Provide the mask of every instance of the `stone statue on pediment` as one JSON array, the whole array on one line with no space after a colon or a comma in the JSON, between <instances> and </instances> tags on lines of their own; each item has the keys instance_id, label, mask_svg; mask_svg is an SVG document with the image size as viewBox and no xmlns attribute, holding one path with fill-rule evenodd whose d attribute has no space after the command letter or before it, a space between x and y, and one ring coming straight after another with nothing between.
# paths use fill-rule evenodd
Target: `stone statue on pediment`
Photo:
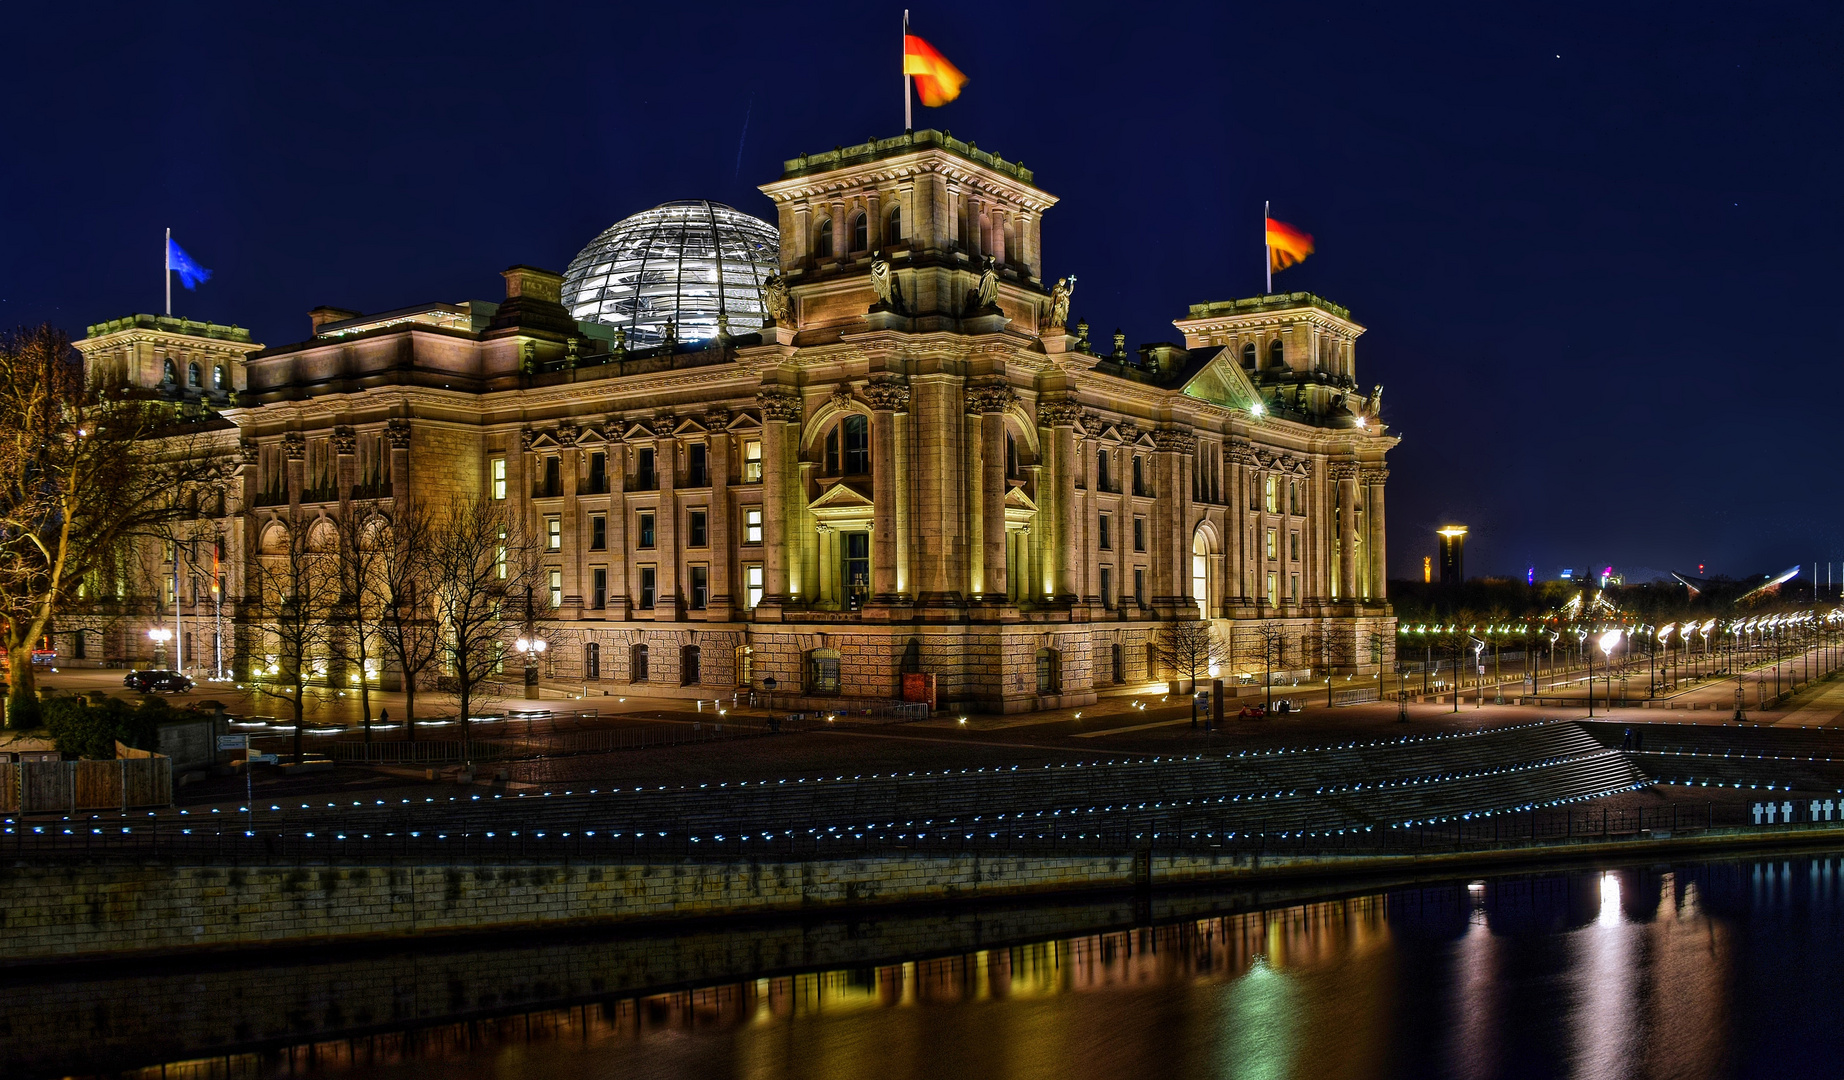
<instances>
[{"instance_id":1,"label":"stone statue on pediment","mask_svg":"<svg viewBox=\"0 0 1844 1080\"><path fill-rule=\"evenodd\" d=\"M899 313L902 307L900 287L889 262L880 251L874 253L871 265L871 279L877 298L877 307Z\"/></svg>"},{"instance_id":2,"label":"stone statue on pediment","mask_svg":"<svg viewBox=\"0 0 1844 1080\"><path fill-rule=\"evenodd\" d=\"M1070 301L1076 281L1074 274L1064 278L1059 278L1052 290L1049 313L1046 322L1047 329L1062 329L1066 327L1069 313Z\"/></svg>"},{"instance_id":3,"label":"stone statue on pediment","mask_svg":"<svg viewBox=\"0 0 1844 1080\"><path fill-rule=\"evenodd\" d=\"M976 311L984 311L997 307L998 279L995 259L991 256L986 256L984 262L984 266L978 282L975 298Z\"/></svg>"},{"instance_id":4,"label":"stone statue on pediment","mask_svg":"<svg viewBox=\"0 0 1844 1080\"><path fill-rule=\"evenodd\" d=\"M765 309L771 324L777 326L792 327L791 303L786 282L779 273L772 273L763 281L762 288Z\"/></svg>"}]
</instances>

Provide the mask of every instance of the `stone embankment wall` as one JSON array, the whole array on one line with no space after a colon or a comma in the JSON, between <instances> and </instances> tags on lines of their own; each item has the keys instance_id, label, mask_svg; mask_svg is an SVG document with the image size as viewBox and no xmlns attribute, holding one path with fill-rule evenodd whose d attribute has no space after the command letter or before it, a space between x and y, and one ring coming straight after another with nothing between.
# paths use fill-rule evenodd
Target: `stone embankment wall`
<instances>
[{"instance_id":1,"label":"stone embankment wall","mask_svg":"<svg viewBox=\"0 0 1844 1080\"><path fill-rule=\"evenodd\" d=\"M135 952L227 948L497 931L586 923L609 923L814 910L1128 887L1137 880L1133 855L1048 857L965 855L805 862L693 861L605 865L555 862L465 866L428 864L321 867L280 865L190 866L147 863L76 866L16 865L0 870L0 935L6 940L3 963L65 960Z\"/></svg>"}]
</instances>

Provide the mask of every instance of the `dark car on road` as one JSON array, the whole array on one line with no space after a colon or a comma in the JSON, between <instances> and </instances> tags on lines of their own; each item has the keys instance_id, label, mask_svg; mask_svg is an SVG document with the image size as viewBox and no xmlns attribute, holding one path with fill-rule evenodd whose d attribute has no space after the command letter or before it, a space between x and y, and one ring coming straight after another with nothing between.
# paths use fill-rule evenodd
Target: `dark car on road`
<instances>
[{"instance_id":1,"label":"dark car on road","mask_svg":"<svg viewBox=\"0 0 1844 1080\"><path fill-rule=\"evenodd\" d=\"M183 692L191 690L194 684L190 678L177 671L157 669L132 671L124 677L123 683L125 687L144 693L166 693Z\"/></svg>"}]
</instances>

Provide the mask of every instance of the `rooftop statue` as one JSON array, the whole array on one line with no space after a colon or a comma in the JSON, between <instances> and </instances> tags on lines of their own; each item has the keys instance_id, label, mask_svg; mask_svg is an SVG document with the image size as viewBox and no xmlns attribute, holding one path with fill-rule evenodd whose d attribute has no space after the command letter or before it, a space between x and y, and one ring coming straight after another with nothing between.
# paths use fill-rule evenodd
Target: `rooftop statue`
<instances>
[{"instance_id":1,"label":"rooftop statue","mask_svg":"<svg viewBox=\"0 0 1844 1080\"><path fill-rule=\"evenodd\" d=\"M770 274L763 282L762 287L766 312L773 325L788 327L792 326L791 304L786 282L778 272Z\"/></svg>"},{"instance_id":2,"label":"rooftop statue","mask_svg":"<svg viewBox=\"0 0 1844 1080\"><path fill-rule=\"evenodd\" d=\"M893 311L900 311L902 305L900 288L889 262L880 252L874 252L871 267L871 278L878 300L878 305Z\"/></svg>"},{"instance_id":3,"label":"rooftop statue","mask_svg":"<svg viewBox=\"0 0 1844 1080\"><path fill-rule=\"evenodd\" d=\"M1070 301L1076 280L1074 274L1057 280L1052 292L1047 325L1048 329L1062 329L1066 327L1069 311Z\"/></svg>"},{"instance_id":4,"label":"rooftop statue","mask_svg":"<svg viewBox=\"0 0 1844 1080\"><path fill-rule=\"evenodd\" d=\"M983 311L996 307L998 287L998 280L993 256L987 256L984 261L984 267L978 282L975 300L975 311Z\"/></svg>"}]
</instances>

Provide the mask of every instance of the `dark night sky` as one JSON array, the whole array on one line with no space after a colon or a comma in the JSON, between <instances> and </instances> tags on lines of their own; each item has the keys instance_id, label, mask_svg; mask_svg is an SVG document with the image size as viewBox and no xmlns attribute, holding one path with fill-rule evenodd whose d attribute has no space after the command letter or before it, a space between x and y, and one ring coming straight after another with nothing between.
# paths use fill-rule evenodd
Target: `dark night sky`
<instances>
[{"instance_id":1,"label":"dark night sky","mask_svg":"<svg viewBox=\"0 0 1844 1080\"><path fill-rule=\"evenodd\" d=\"M1581 564L1741 573L1843 556L1833 374L1838 361L1843 4L1678 3L1568 5L1117 4L915 6L914 26L971 77L960 100L915 118L1026 164L1061 202L1045 221L1046 272L1081 275L1073 315L1140 341L1171 340L1187 304L1260 291L1262 201L1318 238L1319 254L1276 280L1348 305L1370 332L1359 345L1359 379L1387 384L1385 417L1405 441L1391 458L1392 572L1416 575L1440 518L1470 524L1469 571L1515 574ZM709 197L767 217L757 185L777 177L782 158L900 131L899 6L662 3L314 5L13 5L7 14L9 83L0 111L9 146L0 175L0 324L54 322L69 330L162 303L157 266L165 226L216 278L174 302L178 314L245 325L270 345L301 339L319 303L375 311L428 300L498 299L501 268L519 261L561 269L586 241L614 220L667 199Z\"/></svg>"}]
</instances>

